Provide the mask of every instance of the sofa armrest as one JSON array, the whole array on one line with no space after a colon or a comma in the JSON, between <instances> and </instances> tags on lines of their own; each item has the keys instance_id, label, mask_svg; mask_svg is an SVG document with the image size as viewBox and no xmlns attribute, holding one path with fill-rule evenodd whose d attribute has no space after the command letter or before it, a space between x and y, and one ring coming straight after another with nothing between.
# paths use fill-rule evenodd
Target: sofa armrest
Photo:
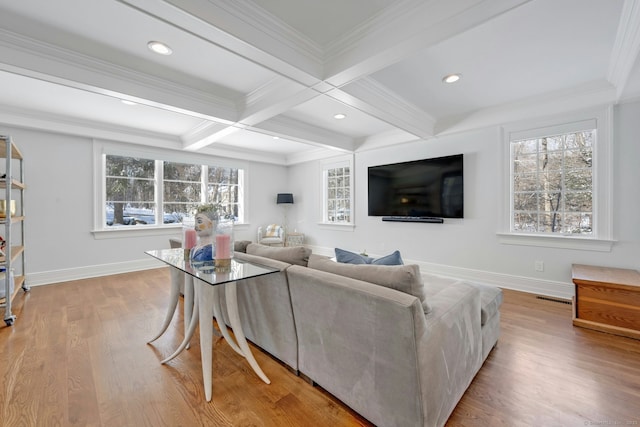
<instances>
[{"instance_id":1,"label":"sofa armrest","mask_svg":"<svg viewBox=\"0 0 640 427\"><path fill-rule=\"evenodd\" d=\"M437 293L428 297L432 310L426 317L425 331L418 337L418 349L420 388L422 396L425 425L444 425L467 388L482 365L482 340L480 307L481 301L479 290L470 284L462 282L456 282L445 287Z\"/></svg>"},{"instance_id":2,"label":"sofa armrest","mask_svg":"<svg viewBox=\"0 0 640 427\"><path fill-rule=\"evenodd\" d=\"M326 272L293 265L287 269L299 347L298 362L300 371L376 425L422 425L422 405L420 401L418 344L416 340L416 330L424 331L426 327L425 314L418 298L392 289Z\"/></svg>"},{"instance_id":3,"label":"sofa armrest","mask_svg":"<svg viewBox=\"0 0 640 427\"><path fill-rule=\"evenodd\" d=\"M251 254L239 252L234 254L234 258L240 261L246 261L255 263L263 265L269 267L273 268L277 268L279 271L283 271L291 265L291 264L282 261Z\"/></svg>"}]
</instances>

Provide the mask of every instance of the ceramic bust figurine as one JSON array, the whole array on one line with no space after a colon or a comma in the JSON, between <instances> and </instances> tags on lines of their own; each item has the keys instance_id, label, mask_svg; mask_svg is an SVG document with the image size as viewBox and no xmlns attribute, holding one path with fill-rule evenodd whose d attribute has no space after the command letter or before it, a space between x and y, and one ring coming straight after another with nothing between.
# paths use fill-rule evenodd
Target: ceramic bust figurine
<instances>
[{"instance_id":1,"label":"ceramic bust figurine","mask_svg":"<svg viewBox=\"0 0 640 427\"><path fill-rule=\"evenodd\" d=\"M214 255L213 240L214 233L219 211L219 206L212 204L204 204L197 207L195 217L195 229L197 237L197 245L191 251L191 260L202 262L212 260Z\"/></svg>"}]
</instances>

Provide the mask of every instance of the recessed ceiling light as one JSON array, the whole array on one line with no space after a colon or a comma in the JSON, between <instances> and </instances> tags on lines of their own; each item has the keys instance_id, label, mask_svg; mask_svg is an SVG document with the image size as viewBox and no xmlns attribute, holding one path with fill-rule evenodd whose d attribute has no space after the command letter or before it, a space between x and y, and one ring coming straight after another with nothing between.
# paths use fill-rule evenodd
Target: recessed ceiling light
<instances>
[{"instance_id":1,"label":"recessed ceiling light","mask_svg":"<svg viewBox=\"0 0 640 427\"><path fill-rule=\"evenodd\" d=\"M119 100L124 104L127 105L137 105L137 103L135 102L124 99Z\"/></svg>"},{"instance_id":2,"label":"recessed ceiling light","mask_svg":"<svg viewBox=\"0 0 640 427\"><path fill-rule=\"evenodd\" d=\"M163 55L169 55L172 53L172 49L167 45L161 42L155 41L150 41L148 44L148 48L154 52Z\"/></svg>"},{"instance_id":3,"label":"recessed ceiling light","mask_svg":"<svg viewBox=\"0 0 640 427\"><path fill-rule=\"evenodd\" d=\"M340 120L346 118L346 115L342 113L338 113L340 114L335 114L333 117L336 119Z\"/></svg>"},{"instance_id":4,"label":"recessed ceiling light","mask_svg":"<svg viewBox=\"0 0 640 427\"><path fill-rule=\"evenodd\" d=\"M450 74L444 77L443 77L442 81L445 83L453 83L458 81L462 78L461 74Z\"/></svg>"},{"instance_id":5,"label":"recessed ceiling light","mask_svg":"<svg viewBox=\"0 0 640 427\"><path fill-rule=\"evenodd\" d=\"M275 140L279 140L281 138L278 136L273 136L272 138Z\"/></svg>"}]
</instances>

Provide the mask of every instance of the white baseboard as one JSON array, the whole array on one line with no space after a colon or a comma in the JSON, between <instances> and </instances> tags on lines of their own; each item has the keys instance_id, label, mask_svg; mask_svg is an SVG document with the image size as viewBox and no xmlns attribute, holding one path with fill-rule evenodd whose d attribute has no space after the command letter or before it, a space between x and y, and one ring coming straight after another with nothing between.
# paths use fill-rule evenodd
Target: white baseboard
<instances>
[{"instance_id":1,"label":"white baseboard","mask_svg":"<svg viewBox=\"0 0 640 427\"><path fill-rule=\"evenodd\" d=\"M407 259L404 259L405 263L418 264L422 272L461 279L529 293L570 300L574 295L574 287L572 283L560 282L506 274L451 266ZM335 256L334 249L315 246L307 246L316 254L328 256ZM375 257L375 254L369 254Z\"/></svg>"},{"instance_id":2,"label":"white baseboard","mask_svg":"<svg viewBox=\"0 0 640 427\"><path fill-rule=\"evenodd\" d=\"M150 258L148 259L143 259L118 263L97 265L75 268L56 270L27 274L26 283L29 286L36 286L45 285L69 281L111 275L162 267L164 264L154 259Z\"/></svg>"},{"instance_id":3,"label":"white baseboard","mask_svg":"<svg viewBox=\"0 0 640 427\"><path fill-rule=\"evenodd\" d=\"M569 283L532 278L458 267L413 260L405 259L405 263L410 263L419 265L422 272L461 279L529 293L565 299L571 299L574 295L574 285ZM109 275L143 270L161 267L165 264L150 258L118 263L98 265L28 274L26 279L28 286L36 286ZM316 255L334 256L334 249L316 246L308 246Z\"/></svg>"}]
</instances>

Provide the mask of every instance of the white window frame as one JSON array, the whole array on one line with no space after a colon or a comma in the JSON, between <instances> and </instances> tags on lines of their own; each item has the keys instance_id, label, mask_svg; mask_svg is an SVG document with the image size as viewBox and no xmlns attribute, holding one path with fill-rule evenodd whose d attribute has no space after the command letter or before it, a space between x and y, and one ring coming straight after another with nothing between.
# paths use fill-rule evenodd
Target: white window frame
<instances>
[{"instance_id":1,"label":"white window frame","mask_svg":"<svg viewBox=\"0 0 640 427\"><path fill-rule=\"evenodd\" d=\"M239 185L238 200L241 201L238 212L241 222L233 224L240 230L249 228L247 213L247 168L244 162L232 162L223 158L148 147L139 147L128 144L109 141L94 140L93 144L94 172L93 178L94 196L93 234L96 239L131 237L138 235L174 235L181 224L165 224L161 222L151 225L143 225L132 227L107 227L105 210L106 190L105 179L107 155L151 159L155 160L156 170L155 178L156 182L155 188L156 202L159 208L163 205L162 181L163 177L161 165L163 161L209 165L235 168L239 169L238 183Z\"/></svg>"},{"instance_id":2,"label":"white window frame","mask_svg":"<svg viewBox=\"0 0 640 427\"><path fill-rule=\"evenodd\" d=\"M346 155L325 160L320 162L321 174L321 198L320 205L322 209L319 225L336 229L337 230L353 230L355 223L355 211L354 206L355 184L354 186L355 177L354 162L353 155ZM349 167L350 173L350 183L349 187L350 195L349 199L350 211L350 222L340 222L330 221L327 215L328 207L328 170L341 167Z\"/></svg>"},{"instance_id":3,"label":"white window frame","mask_svg":"<svg viewBox=\"0 0 640 427\"><path fill-rule=\"evenodd\" d=\"M613 199L612 156L612 120L613 110L611 106L607 106L548 118L517 123L502 127L501 149L502 169L502 205L498 235L500 243L507 244L609 252L614 242L612 234L612 203ZM516 232L511 232L513 190L512 183L511 141L572 132L586 129L588 128L596 129L596 141L593 148L593 162L592 166L593 180L593 233L589 235L557 235Z\"/></svg>"}]
</instances>

